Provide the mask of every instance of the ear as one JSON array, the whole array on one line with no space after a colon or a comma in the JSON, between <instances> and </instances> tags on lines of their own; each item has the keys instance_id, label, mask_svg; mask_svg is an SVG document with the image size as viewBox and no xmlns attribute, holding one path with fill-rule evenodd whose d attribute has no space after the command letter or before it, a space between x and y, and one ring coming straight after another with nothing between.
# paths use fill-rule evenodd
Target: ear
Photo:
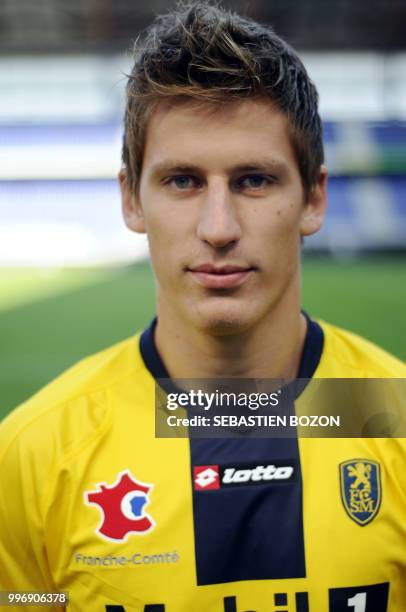
<instances>
[{"instance_id":1,"label":"ear","mask_svg":"<svg viewBox=\"0 0 406 612\"><path fill-rule=\"evenodd\" d=\"M322 225L325 216L327 203L327 170L325 166L321 166L319 180L312 188L308 195L306 203L302 213L300 228L302 236L308 236L318 232Z\"/></svg>"},{"instance_id":2,"label":"ear","mask_svg":"<svg viewBox=\"0 0 406 612\"><path fill-rule=\"evenodd\" d=\"M142 209L138 193L133 193L129 186L127 178L127 173L125 169L121 169L118 176L121 194L123 218L128 228L132 231L139 233L145 233L145 223Z\"/></svg>"}]
</instances>

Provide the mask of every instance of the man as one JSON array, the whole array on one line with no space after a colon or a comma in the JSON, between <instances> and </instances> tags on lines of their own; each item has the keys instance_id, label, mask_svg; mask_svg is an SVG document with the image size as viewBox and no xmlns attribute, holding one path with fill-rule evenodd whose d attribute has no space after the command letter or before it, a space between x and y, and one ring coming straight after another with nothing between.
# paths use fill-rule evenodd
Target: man
<instances>
[{"instance_id":1,"label":"man","mask_svg":"<svg viewBox=\"0 0 406 612\"><path fill-rule=\"evenodd\" d=\"M167 439L155 437L154 378L191 379L402 378L406 370L398 360L359 337L304 316L300 309L300 252L302 238L319 231L325 212L326 180L316 91L296 53L269 29L205 3L197 3L159 18L139 43L135 64L128 82L121 187L125 222L133 232L147 232L157 291L157 320L141 334L79 363L14 413L4 422L1 434L0 587L8 591L70 592L69 611L190 611L400 612L406 607L405 443L395 439L201 438ZM232 476L238 471L244 478L240 483Z\"/></svg>"}]
</instances>

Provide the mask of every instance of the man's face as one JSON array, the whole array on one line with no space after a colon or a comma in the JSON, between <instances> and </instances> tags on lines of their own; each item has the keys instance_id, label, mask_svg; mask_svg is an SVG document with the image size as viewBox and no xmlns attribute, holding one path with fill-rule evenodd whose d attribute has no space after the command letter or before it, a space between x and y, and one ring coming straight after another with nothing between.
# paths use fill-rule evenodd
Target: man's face
<instances>
[{"instance_id":1,"label":"man's face","mask_svg":"<svg viewBox=\"0 0 406 612\"><path fill-rule=\"evenodd\" d=\"M306 202L300 175L288 134L287 119L267 101L250 100L227 105L216 112L193 103L160 108L153 114L147 128L143 164L137 196L130 194L123 173L121 177L125 221L131 230L147 233L153 267L156 278L159 311L177 317L197 328L216 335L228 334L246 330L260 321L288 296L299 293L300 237L316 232L320 228L325 206L325 173Z\"/></svg>"}]
</instances>

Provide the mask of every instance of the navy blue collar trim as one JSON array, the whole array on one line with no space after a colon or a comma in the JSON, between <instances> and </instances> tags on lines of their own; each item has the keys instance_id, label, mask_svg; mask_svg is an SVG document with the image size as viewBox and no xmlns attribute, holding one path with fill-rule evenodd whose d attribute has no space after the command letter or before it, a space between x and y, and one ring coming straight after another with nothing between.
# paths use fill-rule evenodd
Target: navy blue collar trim
<instances>
[{"instance_id":1,"label":"navy blue collar trim","mask_svg":"<svg viewBox=\"0 0 406 612\"><path fill-rule=\"evenodd\" d=\"M299 369L298 378L302 378L307 379L312 378L320 360L323 349L324 339L323 331L316 321L311 320L307 314L303 312L307 321L307 331ZM154 339L154 335L157 319L154 318L149 327L144 330L140 338L140 349L142 357L147 368L155 379L170 378L165 366L157 350Z\"/></svg>"},{"instance_id":2,"label":"navy blue collar trim","mask_svg":"<svg viewBox=\"0 0 406 612\"><path fill-rule=\"evenodd\" d=\"M156 347L154 338L154 334L157 322L156 316L152 321L149 327L144 330L140 338L140 351L145 364L147 368L155 379L170 378L165 366L161 359Z\"/></svg>"},{"instance_id":3,"label":"navy blue collar trim","mask_svg":"<svg viewBox=\"0 0 406 612\"><path fill-rule=\"evenodd\" d=\"M302 311L307 321L307 332L301 358L299 370L297 378L308 379L312 378L320 362L324 344L324 334L322 329L316 321L311 320L309 316L303 311Z\"/></svg>"}]
</instances>

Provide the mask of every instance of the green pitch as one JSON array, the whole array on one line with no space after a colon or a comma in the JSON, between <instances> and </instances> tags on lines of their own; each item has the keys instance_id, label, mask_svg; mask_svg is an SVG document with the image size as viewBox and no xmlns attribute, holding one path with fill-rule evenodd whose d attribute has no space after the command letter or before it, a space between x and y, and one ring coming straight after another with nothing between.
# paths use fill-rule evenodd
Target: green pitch
<instances>
[{"instance_id":1,"label":"green pitch","mask_svg":"<svg viewBox=\"0 0 406 612\"><path fill-rule=\"evenodd\" d=\"M16 270L0 270L0 418L43 385L80 358L103 348L132 334L149 322L154 312L154 288L149 264L143 263L129 267L104 270L94 269L54 271ZM313 316L319 317L357 332L374 341L401 358L406 360L406 335L405 316L406 290L404 258L376 258L367 260L338 263L330 260L306 259L303 268L303 306Z\"/></svg>"}]
</instances>

